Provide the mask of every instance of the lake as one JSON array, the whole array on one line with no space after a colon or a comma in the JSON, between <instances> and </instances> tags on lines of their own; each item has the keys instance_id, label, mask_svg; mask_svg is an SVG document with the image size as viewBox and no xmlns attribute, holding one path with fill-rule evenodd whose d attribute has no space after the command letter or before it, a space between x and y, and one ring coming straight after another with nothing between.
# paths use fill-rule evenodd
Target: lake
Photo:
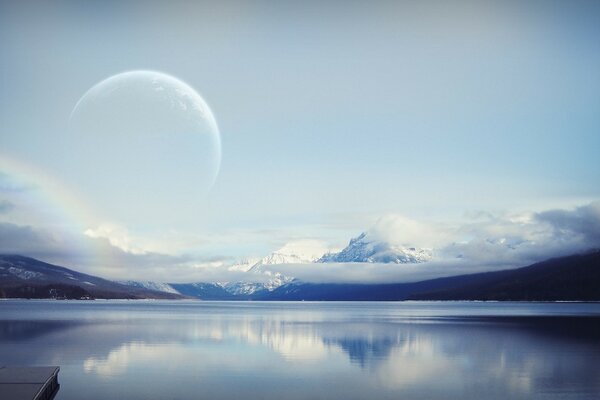
<instances>
[{"instance_id":1,"label":"lake","mask_svg":"<svg viewBox=\"0 0 600 400\"><path fill-rule=\"evenodd\" d=\"M91 399L208 399L212 400L257 399L595 399L600 398L600 304L564 303L394 302L213 302L189 301L54 301L0 300L0 365L60 365L58 400Z\"/></svg>"}]
</instances>

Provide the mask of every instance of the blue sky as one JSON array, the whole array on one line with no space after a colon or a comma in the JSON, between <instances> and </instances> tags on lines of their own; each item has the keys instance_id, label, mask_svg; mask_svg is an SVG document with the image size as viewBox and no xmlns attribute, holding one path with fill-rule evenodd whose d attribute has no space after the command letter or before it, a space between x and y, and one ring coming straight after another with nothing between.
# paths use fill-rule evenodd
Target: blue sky
<instances>
[{"instance_id":1,"label":"blue sky","mask_svg":"<svg viewBox=\"0 0 600 400\"><path fill-rule=\"evenodd\" d=\"M204 259L263 255L295 239L317 239L336 249L386 215L399 214L427 223L460 224L472 213L487 212L499 215L581 207L600 198L600 12L599 2L587 1L337 2L104 2L0 2L0 86L0 153L60 181L55 188L85 204L86 212L75 215L79 226L62 226L70 234L92 231L139 250L174 255L189 254ZM126 184L100 193L115 177L99 173L84 185L86 169L70 164L68 155L81 151L67 136L69 114L81 96L96 83L117 73L137 69L162 71L182 80L198 91L212 108L220 129L223 150L220 173L211 191L188 206L159 203L150 196L137 198ZM40 199L33 214L24 205L2 206L1 221L24 227L51 230L57 223L51 216L34 216L44 204ZM155 180L157 193L174 176ZM37 174L29 184L44 186ZM6 192L0 202L15 202ZM195 185L187 173L184 184Z\"/></svg>"}]
</instances>

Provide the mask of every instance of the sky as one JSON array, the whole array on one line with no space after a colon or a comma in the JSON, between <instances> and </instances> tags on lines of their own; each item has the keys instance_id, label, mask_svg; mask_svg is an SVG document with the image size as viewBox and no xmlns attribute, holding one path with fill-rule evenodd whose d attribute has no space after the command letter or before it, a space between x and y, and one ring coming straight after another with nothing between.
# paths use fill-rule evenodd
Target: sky
<instances>
[{"instance_id":1,"label":"sky","mask_svg":"<svg viewBox=\"0 0 600 400\"><path fill-rule=\"evenodd\" d=\"M115 1L93 2L0 2L0 251L24 254L110 277L135 277L142 274L157 279L201 279L245 257L261 257L291 243L318 243L323 249L338 250L363 231L410 246L435 247L441 253L459 247L466 258L462 265L517 266L546 257L600 246L600 23L600 3L577 1L392 1L388 2L320 1L294 2L246 1L192 2ZM218 172L211 187L203 150L177 140L120 141L120 135L102 137L101 145L80 140L70 118L77 103L88 90L111 76L133 70L158 71L173 77L200 94L215 118L220 149ZM509 255L489 250L484 243L527 243L526 249ZM119 129L125 129L133 114L108 118ZM170 160L153 162L153 154L168 154Z\"/></svg>"}]
</instances>

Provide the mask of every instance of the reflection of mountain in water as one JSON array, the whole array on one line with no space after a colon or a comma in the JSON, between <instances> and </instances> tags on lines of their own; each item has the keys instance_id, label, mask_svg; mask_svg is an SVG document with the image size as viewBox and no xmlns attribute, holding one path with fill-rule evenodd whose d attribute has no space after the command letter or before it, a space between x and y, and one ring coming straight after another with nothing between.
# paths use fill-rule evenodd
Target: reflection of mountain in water
<instances>
[{"instance_id":1,"label":"reflection of mountain in water","mask_svg":"<svg viewBox=\"0 0 600 400\"><path fill-rule=\"evenodd\" d=\"M78 399L82 392L94 388L92 400L119 398L158 400L165 398L196 398L199 392L211 399L242 398L247 393L263 400L320 398L361 400L365 398L490 399L521 398L540 400L550 398L596 398L600 390L600 321L596 305L573 305L557 304L539 305L457 304L453 317L432 317L426 313L438 305L421 306L408 304L348 305L243 303L77 302L6 302L3 306L0 324L0 361L11 365L60 364L67 382L60 393L65 400ZM467 312L508 306L506 315L466 317ZM518 312L533 307L546 309L546 315L518 316ZM554 315L579 308L579 315ZM414 317L415 310L421 310L423 317ZM24 314L32 319L19 320Z\"/></svg>"},{"instance_id":2,"label":"reflection of mountain in water","mask_svg":"<svg viewBox=\"0 0 600 400\"><path fill-rule=\"evenodd\" d=\"M352 363L358 364L363 368L367 366L374 365L388 359L393 348L399 346L404 340L400 337L389 337L373 338L350 337L336 338L323 338L323 342L328 346L337 346L347 353Z\"/></svg>"}]
</instances>

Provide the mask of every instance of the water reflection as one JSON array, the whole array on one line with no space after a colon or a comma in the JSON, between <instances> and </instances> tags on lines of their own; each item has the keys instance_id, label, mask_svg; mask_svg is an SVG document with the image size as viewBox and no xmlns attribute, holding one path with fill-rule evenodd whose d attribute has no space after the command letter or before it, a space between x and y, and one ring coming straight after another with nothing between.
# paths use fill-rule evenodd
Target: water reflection
<instances>
[{"instance_id":1,"label":"water reflection","mask_svg":"<svg viewBox=\"0 0 600 400\"><path fill-rule=\"evenodd\" d=\"M323 338L323 342L329 346L339 346L342 350L348 354L351 362L356 363L363 368L372 364L374 365L379 360L384 360L390 357L390 353L394 347L399 347L404 343L401 337L397 336L395 337L369 338L358 337L328 338Z\"/></svg>"},{"instance_id":2,"label":"water reflection","mask_svg":"<svg viewBox=\"0 0 600 400\"><path fill-rule=\"evenodd\" d=\"M62 385L58 400L76 399L84 389L91 399L122 398L138 399L189 398L231 399L236 398L278 399L282 397L293 399L324 398L332 399L401 398L597 398L600 393L600 318L592 316L565 316L559 317L483 315L476 317L436 317L429 314L423 319L408 309L411 318L406 318L396 305L344 305L338 309L329 305L290 305L287 310L280 304L256 307L224 305L186 305L183 311L177 304L160 305L140 303L123 309L70 304L36 303L36 310L46 306L48 318L23 319L21 303L18 314L8 307L0 310L0 358L2 364L23 365L60 364ZM599 311L598 305L590 305L593 314ZM549 307L546 316L555 312ZM470 312L464 309L457 316Z\"/></svg>"}]
</instances>

